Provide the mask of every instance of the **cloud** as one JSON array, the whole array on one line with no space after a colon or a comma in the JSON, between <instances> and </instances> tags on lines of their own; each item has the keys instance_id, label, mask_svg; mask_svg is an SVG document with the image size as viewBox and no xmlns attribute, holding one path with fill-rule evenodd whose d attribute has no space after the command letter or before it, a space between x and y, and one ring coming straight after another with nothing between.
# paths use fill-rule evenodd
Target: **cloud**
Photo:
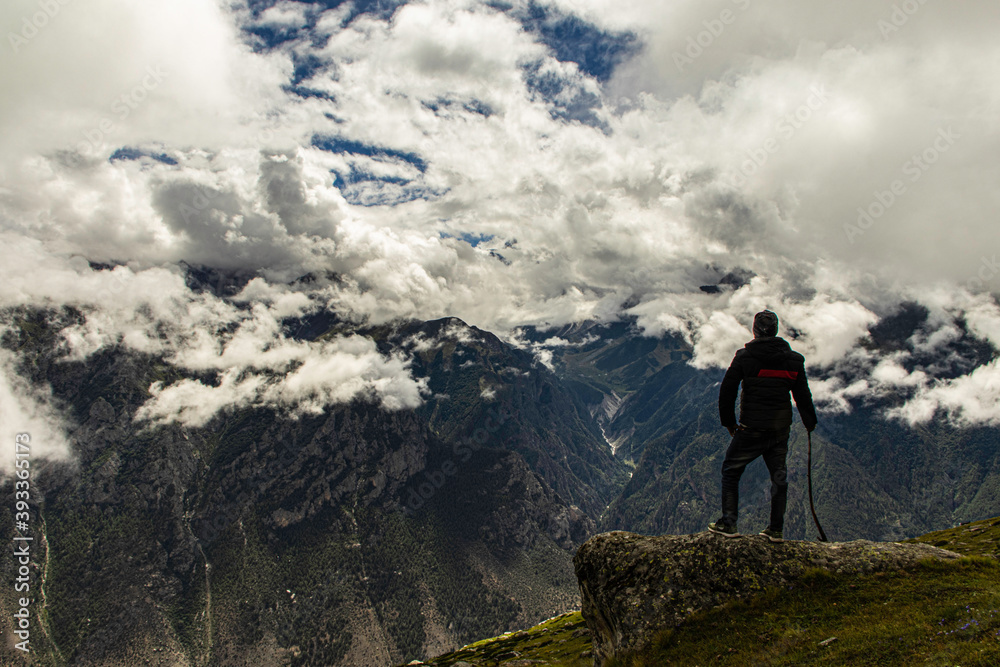
<instances>
[{"instance_id":1,"label":"cloud","mask_svg":"<svg viewBox=\"0 0 1000 667\"><path fill-rule=\"evenodd\" d=\"M520 327L635 315L648 335L678 331L694 347L698 367L723 368L748 337L751 315L766 306L777 311L830 409L843 409L868 392L910 392L914 418L941 409L971 420L992 419L989 403L961 403L974 386L988 394L990 372L944 354L932 364L925 359L973 338L998 348L994 235L1000 136L1000 49L990 31L1000 9L980 2L953 7L927 2L886 28L894 9L857 0L830 6L786 0L618 1L515 3L507 10L471 0L435 0L378 11L283 2L261 11L184 0L180 8L102 0L86 7L71 2L2 66L4 141L0 149L0 230L5 246L0 305L85 304L87 322L67 333L67 351L81 359L113 340L217 375L217 383L159 388L156 418L201 420L232 403L311 406L342 399L336 388L302 372L293 388L274 379L324 355L353 354L362 383L332 373L352 394L373 392L389 405L409 405L421 393L404 367L349 344L325 350L283 338L281 320L328 308L370 323L451 316L504 335ZM931 313L895 363L908 374L896 379L871 346L868 329L911 300ZM222 299L188 289L180 261L239 275L241 294ZM12 27L37 6L27 0L7 3L0 13ZM734 271L756 276L747 284L703 293ZM113 271L92 271L87 260L117 265Z\"/></svg>"},{"instance_id":2,"label":"cloud","mask_svg":"<svg viewBox=\"0 0 1000 667\"><path fill-rule=\"evenodd\" d=\"M638 316L639 326L653 336L669 331L681 334L695 348L692 364L700 368L727 368L735 351L752 338L752 320L755 313L767 308L779 314L779 335L793 334L795 348L806 356L809 367L816 370L829 368L856 349L858 342L867 337L869 327L879 319L859 302L844 297L836 285L828 285L829 292L814 293L810 298L789 297L796 288L781 281L773 282L758 276L747 285L733 292L664 297L637 305L628 311ZM803 276L814 284L819 284L827 278L820 267L814 276Z\"/></svg>"},{"instance_id":3,"label":"cloud","mask_svg":"<svg viewBox=\"0 0 1000 667\"><path fill-rule=\"evenodd\" d=\"M321 414L330 405L347 403L358 398L374 398L388 411L419 407L427 390L426 379L414 380L408 374L408 361L398 356L385 357L377 351L374 341L353 335L319 344L286 344L265 354L266 358L250 364L248 359L235 360L227 354L234 348L247 347L245 341L231 341L222 354L211 361L222 368L217 385L207 385L199 380L186 379L167 386L157 381L151 388L152 399L141 407L135 418L158 424L177 422L193 427L202 427L220 412L247 407L283 407L290 415ZM265 370L271 373L260 373L255 370Z\"/></svg>"},{"instance_id":4,"label":"cloud","mask_svg":"<svg viewBox=\"0 0 1000 667\"><path fill-rule=\"evenodd\" d=\"M17 373L15 355L8 350L0 349L0 440L8 454L0 458L0 475L12 475L15 471L15 462L23 460L29 461L29 470L36 468L40 460L61 461L71 461L72 457L67 432L64 426L67 422L61 410L53 404L51 395L33 386ZM28 446L14 448L17 441ZM17 456L18 452L25 456Z\"/></svg>"},{"instance_id":5,"label":"cloud","mask_svg":"<svg viewBox=\"0 0 1000 667\"><path fill-rule=\"evenodd\" d=\"M60 3L60 9L28 42L16 50L11 45L0 68L0 84L8 94L0 108L0 121L8 131L2 149L7 167L16 157L85 147L83 154L105 158L114 148L154 138L171 146L214 146L238 144L258 129L245 121L265 115L282 96L280 87L291 67L284 56L251 55L242 44L231 17L216 3L182 0L169 6L130 3L125 0L97 0L89 3ZM39 12L39 5L31 0L13 0L0 10L5 25L23 29L23 19Z\"/></svg>"},{"instance_id":6,"label":"cloud","mask_svg":"<svg viewBox=\"0 0 1000 667\"><path fill-rule=\"evenodd\" d=\"M232 300L223 300L210 293L194 293L177 267L136 269L125 266L97 271L79 257L68 260L46 253L39 243L13 238L21 262L4 265L0 305L7 307L27 305L71 305L80 309L86 317L61 331L63 359L84 360L103 348L119 344L134 351L161 356L178 368L217 377L216 385L189 378L167 386L156 382L150 389L154 397L141 408L137 417L159 423L175 421L192 426L202 426L221 410L250 406L280 407L292 414L319 413L328 405L348 402L360 397L376 399L388 410L416 407L421 403L426 381L411 377L408 360L398 355L388 356L378 353L374 341L354 335L315 343L287 338L282 321L315 312L321 305L304 293L254 277ZM4 410L37 429L43 415L60 424L57 413L45 407L45 401L24 390L25 384L5 366ZM46 266L44 280L36 281L23 267L30 265ZM55 424L45 431L47 441L63 446L66 441L50 434L59 430Z\"/></svg>"},{"instance_id":7,"label":"cloud","mask_svg":"<svg viewBox=\"0 0 1000 667\"><path fill-rule=\"evenodd\" d=\"M922 377L907 376L898 378L911 383L923 380L914 396L899 408L890 411L890 415L912 424L925 423L943 413L950 422L959 427L978 426L1000 426L1000 411L997 406L1000 401L1000 368L996 359L987 364L979 367L969 374L958 378L937 382L929 381Z\"/></svg>"}]
</instances>

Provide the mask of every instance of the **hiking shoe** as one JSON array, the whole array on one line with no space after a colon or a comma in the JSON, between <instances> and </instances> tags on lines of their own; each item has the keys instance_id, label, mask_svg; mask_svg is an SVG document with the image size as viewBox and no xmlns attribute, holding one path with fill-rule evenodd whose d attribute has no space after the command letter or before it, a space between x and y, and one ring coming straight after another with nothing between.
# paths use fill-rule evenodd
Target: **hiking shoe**
<instances>
[{"instance_id":1,"label":"hiking shoe","mask_svg":"<svg viewBox=\"0 0 1000 667\"><path fill-rule=\"evenodd\" d=\"M709 523L708 530L711 532L716 533L728 538L736 537L740 536L735 527L721 521Z\"/></svg>"},{"instance_id":2,"label":"hiking shoe","mask_svg":"<svg viewBox=\"0 0 1000 667\"><path fill-rule=\"evenodd\" d=\"M769 541L777 543L783 542L783 535L782 531L776 531L769 528L765 528L760 534L766 537Z\"/></svg>"}]
</instances>

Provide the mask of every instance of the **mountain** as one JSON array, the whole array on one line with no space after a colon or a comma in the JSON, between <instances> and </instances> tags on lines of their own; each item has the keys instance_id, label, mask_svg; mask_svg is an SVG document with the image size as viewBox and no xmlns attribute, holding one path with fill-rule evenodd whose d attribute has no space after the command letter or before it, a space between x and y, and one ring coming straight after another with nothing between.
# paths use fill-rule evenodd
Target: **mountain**
<instances>
[{"instance_id":1,"label":"mountain","mask_svg":"<svg viewBox=\"0 0 1000 667\"><path fill-rule=\"evenodd\" d=\"M595 531L597 513L610 502L625 475L579 402L533 357L455 319L351 332L373 336L384 349L414 352L414 371L427 377L433 394L420 410L387 410L365 400L330 406L319 415L290 416L270 407L225 410L201 428L138 422L135 417L155 380L168 384L193 375L158 358L115 345L82 361L67 361L60 353L60 332L83 316L67 308L61 311L22 310L11 314L4 347L16 353L21 374L37 385L51 387L53 398L74 424L75 464L49 463L35 468L33 482L39 544L34 568L37 623L32 642L36 664L132 664L149 659L171 664L383 665L441 652L473 638L532 623L577 604L571 561L575 546ZM321 338L350 328L331 317L323 322L292 322L288 334ZM3 538L12 540L13 502L3 505ZM13 590L3 593L4 609L14 609ZM3 481L4 493L12 499L13 480Z\"/></svg>"},{"instance_id":2,"label":"mountain","mask_svg":"<svg viewBox=\"0 0 1000 667\"><path fill-rule=\"evenodd\" d=\"M80 310L6 310L2 346L15 356L19 376L47 391L71 427L72 463L39 462L32 483L38 545L32 571L38 594L33 638L35 664L131 664L146 660L173 664L387 665L435 655L477 639L529 625L580 606L571 560L576 548L595 533L618 528L652 535L696 533L717 516L720 461L729 438L718 424L716 401L721 371L692 368L690 347L679 336L644 337L633 320L522 330L508 342L455 318L373 325L353 323L330 311L283 321L285 338L320 343L351 335L370 340L383 355L407 359L411 375L426 382L420 407L391 410L363 397L298 416L276 407L231 407L201 426L159 425L135 419L154 387L193 378L211 386L222 381L215 371L192 371L118 343L80 361L67 361L60 342L63 331L87 317ZM882 418L892 399L859 398L848 415L823 415L814 436L813 471L817 510L830 539L897 539L999 513L1000 485L996 428L962 429L941 421L915 429ZM797 425L791 439L788 538L809 536L813 529L805 498L805 436ZM906 307L874 328L868 344L881 351L910 350L913 364L923 363L910 341L928 315ZM743 480L741 529L762 526L768 505L766 472L754 463ZM251 277L199 268L188 277L190 287L227 299ZM968 335L953 340L942 372L983 364L993 353ZM13 539L13 501L1 508L0 538ZM0 606L12 611L17 601L11 589L0 594ZM0 488L13 500L13 480L5 479ZM4 574L16 576L9 559Z\"/></svg>"},{"instance_id":3,"label":"mountain","mask_svg":"<svg viewBox=\"0 0 1000 667\"><path fill-rule=\"evenodd\" d=\"M486 426L497 405L502 406L509 421L503 443L504 447L520 454L549 486L588 515L596 518L618 492L626 477L626 467L616 460L582 400L564 387L561 380L537 361L529 351L514 348L504 343L493 334L467 325L456 318L361 331L377 340L383 352L401 348L414 350L413 373L427 378L434 397L416 410L444 439L476 442L477 431Z\"/></svg>"},{"instance_id":4,"label":"mountain","mask_svg":"<svg viewBox=\"0 0 1000 667\"><path fill-rule=\"evenodd\" d=\"M555 371L589 408L621 460L634 468L631 479L601 518L601 530L627 530L650 534L697 532L719 516L720 468L730 438L719 423L717 400L723 369L697 370L687 363L692 351L678 336L644 337L633 320L604 325L593 323L547 331L529 331L526 336L537 344L555 337L569 343L551 347ZM895 540L997 513L1000 508L1000 434L995 427L962 428L941 419L914 428L883 416L905 398L863 396L852 400L849 414L820 413L819 428L813 433L813 479L816 508L829 538ZM864 345L882 354L908 350L908 370L933 367L936 375L947 378L990 362L995 354L989 345L972 337L962 321L954 323L962 334L943 352L923 355L913 341L929 314L917 305L905 305L873 327ZM789 443L789 499L785 533L793 539L815 534L806 496L806 437L796 415ZM760 459L749 466L741 482L741 525L755 532L766 525L769 508L769 478Z\"/></svg>"}]
</instances>

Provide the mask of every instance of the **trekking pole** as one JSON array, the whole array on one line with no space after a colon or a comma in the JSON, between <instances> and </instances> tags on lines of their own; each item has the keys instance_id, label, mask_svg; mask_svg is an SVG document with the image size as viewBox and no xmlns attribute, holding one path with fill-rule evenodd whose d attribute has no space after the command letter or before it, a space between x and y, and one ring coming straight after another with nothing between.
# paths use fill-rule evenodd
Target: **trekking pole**
<instances>
[{"instance_id":1,"label":"trekking pole","mask_svg":"<svg viewBox=\"0 0 1000 667\"><path fill-rule=\"evenodd\" d=\"M807 431L808 446L807 463L807 470L808 490L810 507L815 524L819 532L821 542L828 542L827 538L818 520L814 506L812 489L811 466L811 431Z\"/></svg>"}]
</instances>

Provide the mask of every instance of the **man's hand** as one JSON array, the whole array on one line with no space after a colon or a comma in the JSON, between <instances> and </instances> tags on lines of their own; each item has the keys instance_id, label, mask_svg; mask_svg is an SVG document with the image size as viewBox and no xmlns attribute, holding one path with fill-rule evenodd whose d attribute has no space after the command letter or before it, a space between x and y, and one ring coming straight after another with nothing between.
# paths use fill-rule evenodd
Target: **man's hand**
<instances>
[{"instance_id":1,"label":"man's hand","mask_svg":"<svg viewBox=\"0 0 1000 667\"><path fill-rule=\"evenodd\" d=\"M738 429L734 426L728 426L730 427L726 427L732 437L735 437L737 430Z\"/></svg>"}]
</instances>

